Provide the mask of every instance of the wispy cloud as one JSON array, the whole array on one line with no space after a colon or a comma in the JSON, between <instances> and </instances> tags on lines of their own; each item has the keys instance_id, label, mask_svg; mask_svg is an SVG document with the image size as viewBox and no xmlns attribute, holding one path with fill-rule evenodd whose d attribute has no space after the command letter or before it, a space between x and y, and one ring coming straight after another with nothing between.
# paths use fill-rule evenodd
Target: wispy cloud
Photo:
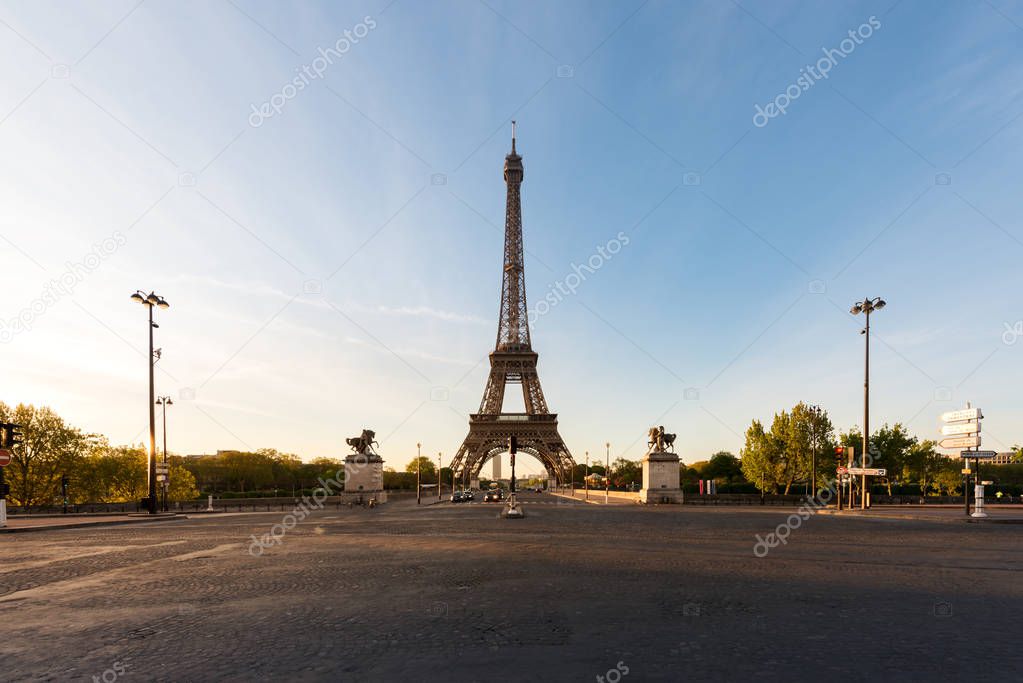
<instances>
[{"instance_id":1,"label":"wispy cloud","mask_svg":"<svg viewBox=\"0 0 1023 683\"><path fill-rule=\"evenodd\" d=\"M429 318L445 321L488 325L494 322L478 316L442 310L426 306L406 307L408 306L394 307L379 305L374 310L387 315Z\"/></svg>"}]
</instances>

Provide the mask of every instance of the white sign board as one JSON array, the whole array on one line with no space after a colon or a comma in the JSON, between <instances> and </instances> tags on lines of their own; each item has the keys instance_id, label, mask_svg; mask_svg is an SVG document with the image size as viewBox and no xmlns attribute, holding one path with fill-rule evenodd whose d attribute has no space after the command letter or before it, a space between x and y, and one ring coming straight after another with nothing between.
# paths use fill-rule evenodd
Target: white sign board
<instances>
[{"instance_id":1,"label":"white sign board","mask_svg":"<svg viewBox=\"0 0 1023 683\"><path fill-rule=\"evenodd\" d=\"M848 470L849 474L856 475L882 476L886 476L886 468L870 468L850 467Z\"/></svg>"},{"instance_id":2,"label":"white sign board","mask_svg":"<svg viewBox=\"0 0 1023 683\"><path fill-rule=\"evenodd\" d=\"M977 422L970 422L972 423L949 424L943 425L940 432L944 435L976 434L981 432L981 425Z\"/></svg>"},{"instance_id":3,"label":"white sign board","mask_svg":"<svg viewBox=\"0 0 1023 683\"><path fill-rule=\"evenodd\" d=\"M947 412L941 415L941 420L944 422L956 422L968 420L976 420L984 418L980 408L968 408L970 409L965 409Z\"/></svg>"},{"instance_id":4,"label":"white sign board","mask_svg":"<svg viewBox=\"0 0 1023 683\"><path fill-rule=\"evenodd\" d=\"M944 449L963 448L970 448L979 447L981 444L980 435L972 435L970 436L956 437L943 439L938 443L939 447Z\"/></svg>"}]
</instances>

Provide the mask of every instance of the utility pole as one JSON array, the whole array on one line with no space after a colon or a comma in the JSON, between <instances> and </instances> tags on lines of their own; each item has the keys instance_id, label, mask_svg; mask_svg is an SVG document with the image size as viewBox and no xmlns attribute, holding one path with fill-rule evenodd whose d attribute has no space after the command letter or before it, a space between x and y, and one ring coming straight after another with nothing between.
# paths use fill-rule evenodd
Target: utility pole
<instances>
[{"instance_id":1,"label":"utility pole","mask_svg":"<svg viewBox=\"0 0 1023 683\"><path fill-rule=\"evenodd\" d=\"M438 459L437 482L437 501L440 502L442 498L441 491L441 470L442 468L441 463L442 453L438 451Z\"/></svg>"},{"instance_id":2,"label":"utility pole","mask_svg":"<svg viewBox=\"0 0 1023 683\"><path fill-rule=\"evenodd\" d=\"M421 505L421 443L417 443L417 505Z\"/></svg>"}]
</instances>

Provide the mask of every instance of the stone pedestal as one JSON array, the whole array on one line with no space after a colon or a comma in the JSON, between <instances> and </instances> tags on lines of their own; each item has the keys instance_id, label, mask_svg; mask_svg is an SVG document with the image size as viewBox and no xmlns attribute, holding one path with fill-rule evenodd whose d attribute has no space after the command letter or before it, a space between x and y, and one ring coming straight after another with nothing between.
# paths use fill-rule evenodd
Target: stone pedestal
<instances>
[{"instance_id":1,"label":"stone pedestal","mask_svg":"<svg viewBox=\"0 0 1023 683\"><path fill-rule=\"evenodd\" d=\"M344 467L345 475L344 490L346 494L382 494L384 489L383 482L383 459L375 453L355 453L346 457Z\"/></svg>"},{"instance_id":2,"label":"stone pedestal","mask_svg":"<svg viewBox=\"0 0 1023 683\"><path fill-rule=\"evenodd\" d=\"M647 454L642 461L643 487L639 493L639 499L641 503L683 503L683 496L680 486L680 461L677 453L653 452Z\"/></svg>"}]
</instances>

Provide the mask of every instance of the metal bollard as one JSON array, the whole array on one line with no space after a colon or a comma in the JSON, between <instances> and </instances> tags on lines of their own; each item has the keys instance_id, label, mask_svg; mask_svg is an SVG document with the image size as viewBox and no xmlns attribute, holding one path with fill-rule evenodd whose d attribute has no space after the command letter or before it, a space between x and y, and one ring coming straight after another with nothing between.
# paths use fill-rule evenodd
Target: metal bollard
<instances>
[{"instance_id":1,"label":"metal bollard","mask_svg":"<svg viewBox=\"0 0 1023 683\"><path fill-rule=\"evenodd\" d=\"M975 498L974 505L974 511L971 515L971 517L978 518L984 518L988 517L987 513L984 510L984 485L981 483L977 483L974 488L974 494Z\"/></svg>"}]
</instances>

